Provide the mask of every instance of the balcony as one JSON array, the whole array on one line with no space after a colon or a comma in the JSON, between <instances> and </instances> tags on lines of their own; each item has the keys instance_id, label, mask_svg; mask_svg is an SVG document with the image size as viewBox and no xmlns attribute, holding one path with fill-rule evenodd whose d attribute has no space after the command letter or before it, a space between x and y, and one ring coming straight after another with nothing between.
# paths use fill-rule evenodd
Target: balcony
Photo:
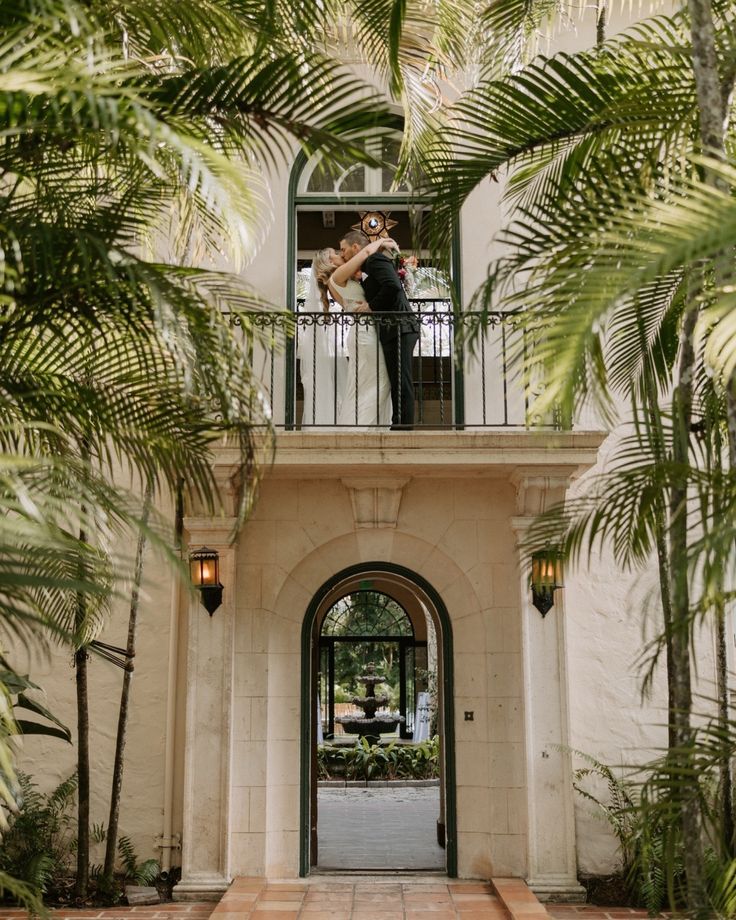
<instances>
[{"instance_id":1,"label":"balcony","mask_svg":"<svg viewBox=\"0 0 736 920\"><path fill-rule=\"evenodd\" d=\"M450 300L414 299L410 303L420 325L420 337L411 362L415 394L415 430L527 429L535 393L517 369L526 357L525 333L516 313L491 313L482 318L474 312L454 313ZM378 422L380 392L367 396L357 380L353 389L354 405L341 408L341 396L345 393L349 375L358 372L358 363L376 368L370 379L377 383L382 351L376 335L368 336L369 346L359 344L366 336L355 336L356 329L397 322L400 314L305 313L301 301L295 315L287 316L269 313L247 314L262 335L261 342L249 341L254 369L262 383L264 398L274 427L290 431L332 430L386 430L387 421ZM472 349L463 346L468 331L479 323L483 324ZM534 419L535 427L560 428L553 420ZM231 314L231 323L242 328L241 315ZM366 422L366 399L371 404L370 421ZM351 333L357 340L349 356Z\"/></svg>"}]
</instances>

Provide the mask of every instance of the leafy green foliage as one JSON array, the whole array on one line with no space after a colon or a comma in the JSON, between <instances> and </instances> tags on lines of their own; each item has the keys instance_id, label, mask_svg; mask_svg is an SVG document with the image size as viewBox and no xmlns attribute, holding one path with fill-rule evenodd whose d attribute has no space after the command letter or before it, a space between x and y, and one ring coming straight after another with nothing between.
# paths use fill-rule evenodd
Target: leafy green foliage
<instances>
[{"instance_id":1,"label":"leafy green foliage","mask_svg":"<svg viewBox=\"0 0 736 920\"><path fill-rule=\"evenodd\" d=\"M629 777L616 775L614 769L587 755L575 751L588 764L574 772L574 788L589 802L595 806L595 812L606 820L617 838L621 852L622 872L633 903L646 908L651 915L656 915L667 904L667 880L665 868L665 842L661 819L652 822L640 807L640 787L629 770ZM586 787L585 780L593 777L605 782L606 797L602 798ZM675 876L679 886L683 882L682 855L678 852L675 865Z\"/></svg>"},{"instance_id":2,"label":"leafy green foliage","mask_svg":"<svg viewBox=\"0 0 736 920\"><path fill-rule=\"evenodd\" d=\"M77 778L74 774L49 793L41 793L28 775L19 772L18 812L9 816L9 829L4 835L0 855L0 879L9 879L5 889L9 895L31 904L25 894L38 906L40 898L65 900L76 847L74 808L77 790ZM97 884L98 893L108 900L119 901L124 883L151 885L160 874L160 865L156 859L139 860L130 838L123 835L118 840L119 870L110 891L103 890L101 865L90 865L90 876ZM104 825L96 823L91 830L91 840L102 844L107 837Z\"/></svg>"},{"instance_id":3,"label":"leafy green foliage","mask_svg":"<svg viewBox=\"0 0 736 920\"><path fill-rule=\"evenodd\" d=\"M16 696L13 705L14 710L26 710L44 718L46 722L41 723L22 718L16 718L16 724L22 735L35 734L56 737L71 743L71 732L51 711L37 700L28 697L25 691L41 689L26 676L21 676L11 670L3 669L0 660L0 683L4 684L11 696Z\"/></svg>"},{"instance_id":4,"label":"leafy green foliage","mask_svg":"<svg viewBox=\"0 0 736 920\"><path fill-rule=\"evenodd\" d=\"M3 837L3 844L0 850L0 872L23 882L36 898L46 894L53 897L63 877L68 873L75 848L74 821L71 810L75 800L77 785L76 774L70 777L48 793L41 793L28 775L20 773L18 777L20 791L18 812L9 817L9 828ZM9 886L8 893L18 895Z\"/></svg>"},{"instance_id":5,"label":"leafy green foliage","mask_svg":"<svg viewBox=\"0 0 736 920\"><path fill-rule=\"evenodd\" d=\"M149 859L139 862L132 843L129 837L123 835L118 838L117 846L125 881L129 881L139 885L150 885L158 876L160 872L160 866L157 860Z\"/></svg>"},{"instance_id":6,"label":"leafy green foliage","mask_svg":"<svg viewBox=\"0 0 736 920\"><path fill-rule=\"evenodd\" d=\"M439 736L417 744L400 744L393 740L386 745L369 743L364 737L352 747L324 745L318 747L317 757L319 778L323 779L340 778L359 780L433 779L439 777L439 763L440 749Z\"/></svg>"}]
</instances>

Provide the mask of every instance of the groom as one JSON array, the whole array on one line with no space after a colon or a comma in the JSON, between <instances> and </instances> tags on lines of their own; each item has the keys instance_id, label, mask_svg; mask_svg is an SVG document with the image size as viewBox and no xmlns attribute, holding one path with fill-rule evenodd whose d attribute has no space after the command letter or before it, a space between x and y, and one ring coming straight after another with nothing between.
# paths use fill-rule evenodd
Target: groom
<instances>
[{"instance_id":1,"label":"groom","mask_svg":"<svg viewBox=\"0 0 736 920\"><path fill-rule=\"evenodd\" d=\"M372 313L393 313L394 317L387 317L383 322L379 321L379 337L385 360L391 388L392 408L392 430L411 429L414 423L414 389L412 375L412 355L419 338L419 319L411 310L395 266L391 258L381 251L368 257L363 265L364 276L362 282L369 308ZM350 230L341 240L340 249L343 259L347 262L370 242L360 230Z\"/></svg>"}]
</instances>

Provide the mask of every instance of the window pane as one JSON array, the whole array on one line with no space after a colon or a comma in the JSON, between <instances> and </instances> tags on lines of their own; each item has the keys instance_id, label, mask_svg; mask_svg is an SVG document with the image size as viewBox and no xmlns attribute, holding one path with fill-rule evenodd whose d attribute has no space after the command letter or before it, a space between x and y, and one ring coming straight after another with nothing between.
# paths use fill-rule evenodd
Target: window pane
<instances>
[{"instance_id":1,"label":"window pane","mask_svg":"<svg viewBox=\"0 0 736 920\"><path fill-rule=\"evenodd\" d=\"M322 625L321 634L337 636L367 636L374 635L397 636L413 636L413 628L409 617L400 605L387 596L377 592L363 591L354 593L336 602L326 615Z\"/></svg>"},{"instance_id":2,"label":"window pane","mask_svg":"<svg viewBox=\"0 0 736 920\"><path fill-rule=\"evenodd\" d=\"M334 190L341 193L352 192L359 192L365 189L365 166L353 166L341 177Z\"/></svg>"},{"instance_id":3,"label":"window pane","mask_svg":"<svg viewBox=\"0 0 736 920\"><path fill-rule=\"evenodd\" d=\"M382 191L391 191L398 163L401 142L395 138L383 137L382 141L381 158L383 163L382 172ZM403 182L397 189L397 191L408 191L407 185Z\"/></svg>"},{"instance_id":4,"label":"window pane","mask_svg":"<svg viewBox=\"0 0 736 920\"><path fill-rule=\"evenodd\" d=\"M345 168L335 168L323 161L315 169L309 179L307 186L307 192L321 193L350 192L364 191L365 186L365 167L361 165L356 165Z\"/></svg>"}]
</instances>

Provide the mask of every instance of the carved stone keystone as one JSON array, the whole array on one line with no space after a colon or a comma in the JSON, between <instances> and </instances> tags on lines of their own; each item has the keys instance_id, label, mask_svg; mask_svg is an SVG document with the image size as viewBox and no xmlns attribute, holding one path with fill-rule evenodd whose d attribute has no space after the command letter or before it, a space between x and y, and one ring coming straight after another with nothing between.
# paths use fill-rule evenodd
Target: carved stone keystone
<instances>
[{"instance_id":1,"label":"carved stone keystone","mask_svg":"<svg viewBox=\"0 0 736 920\"><path fill-rule=\"evenodd\" d=\"M400 479L343 479L342 483L348 490L350 495L356 529L375 528L395 528L397 521L403 489L409 480L407 477Z\"/></svg>"}]
</instances>

